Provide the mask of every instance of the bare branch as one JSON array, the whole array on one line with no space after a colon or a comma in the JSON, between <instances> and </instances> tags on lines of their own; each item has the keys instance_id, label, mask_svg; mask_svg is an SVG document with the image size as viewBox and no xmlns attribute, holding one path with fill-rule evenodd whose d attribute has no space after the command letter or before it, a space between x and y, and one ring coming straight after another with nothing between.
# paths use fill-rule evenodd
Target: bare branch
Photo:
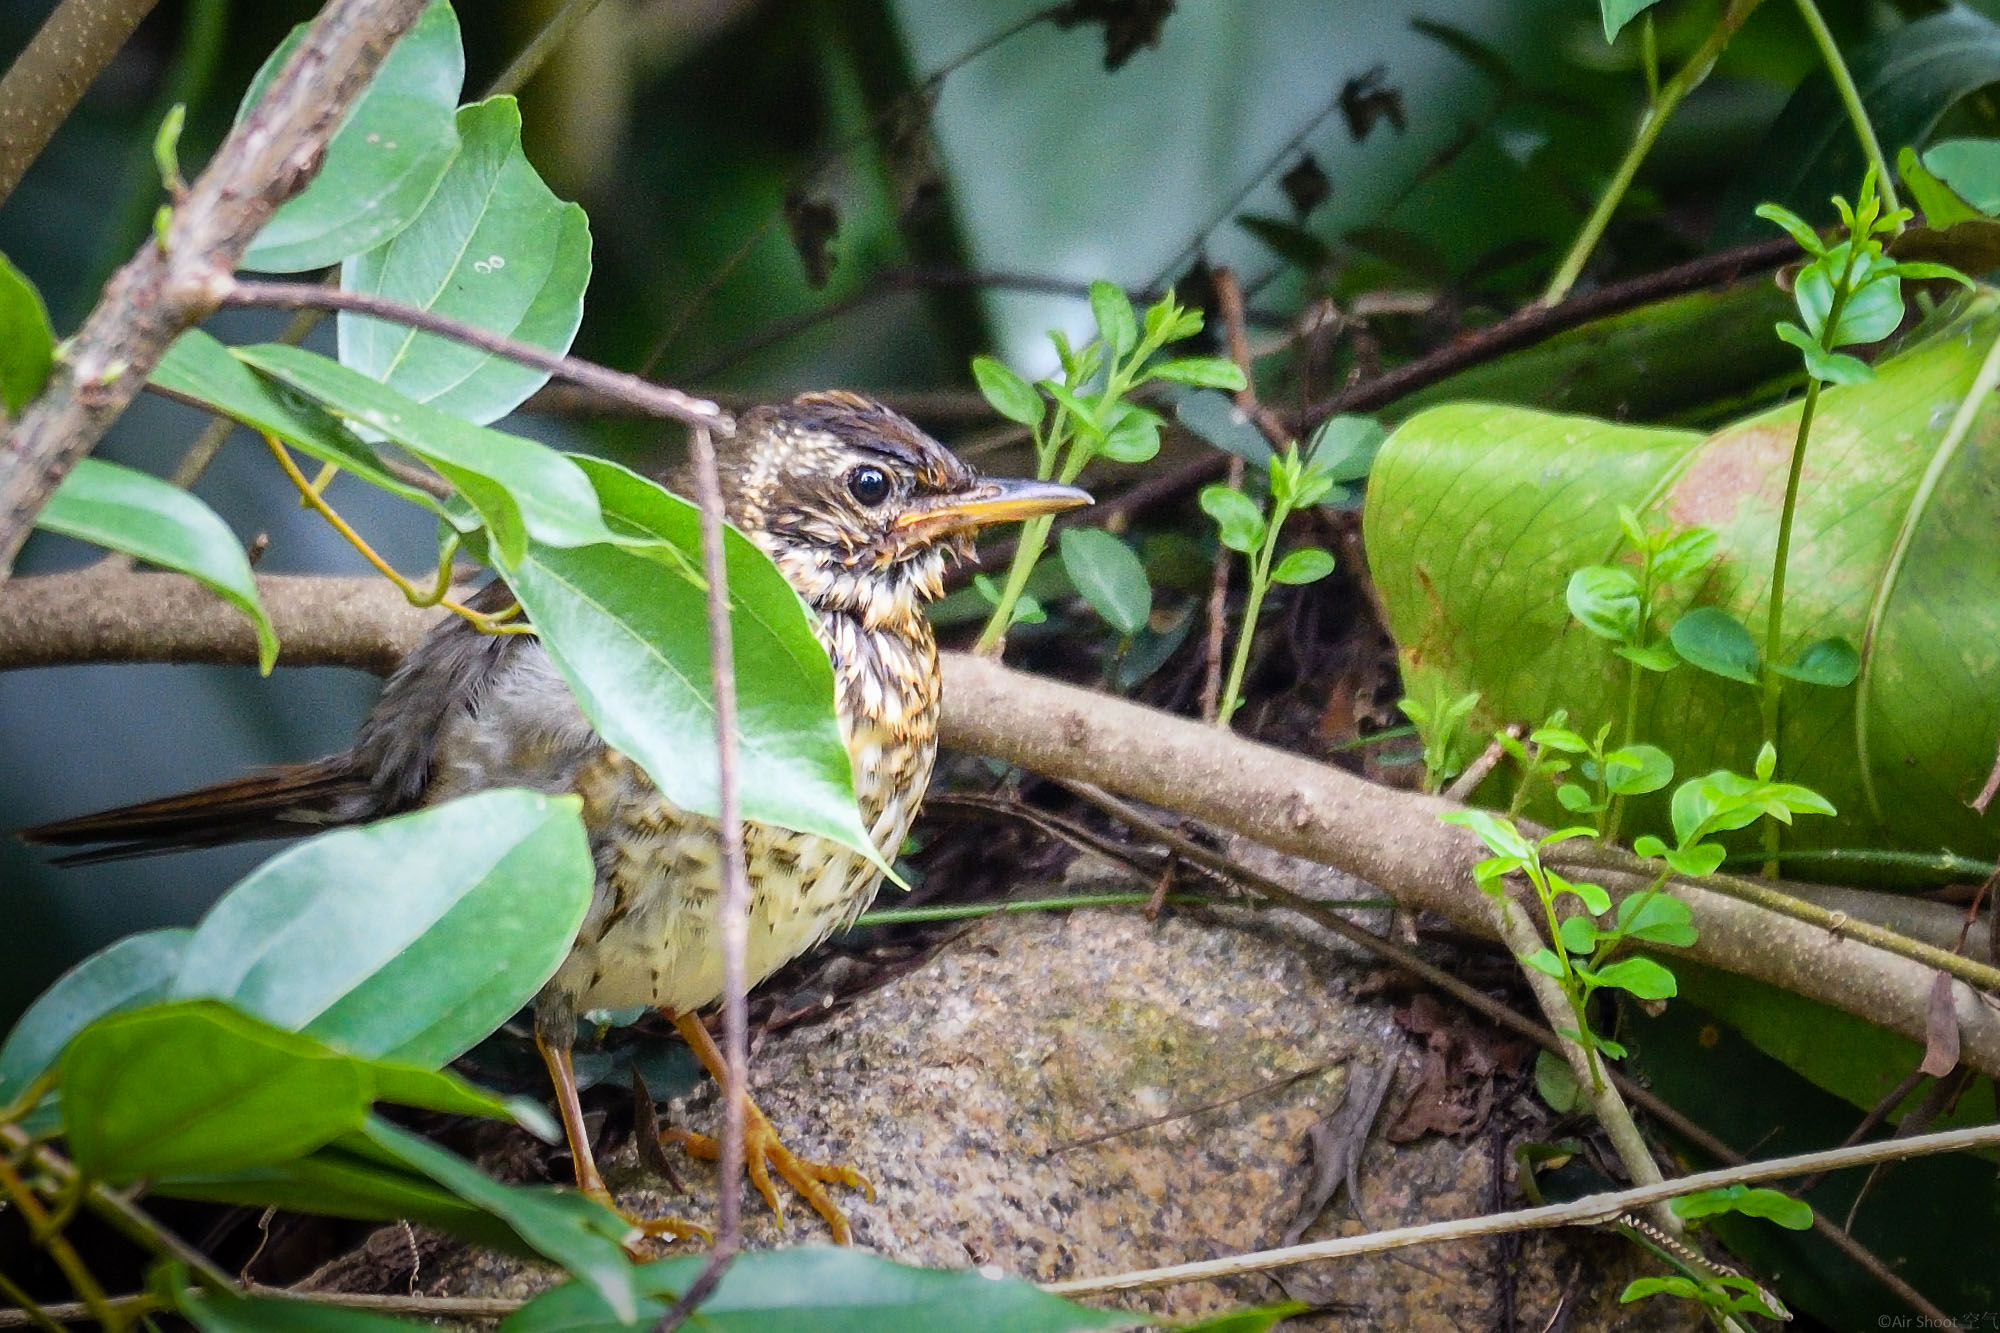
<instances>
[{"instance_id":1,"label":"bare branch","mask_svg":"<svg viewBox=\"0 0 2000 1333\"><path fill-rule=\"evenodd\" d=\"M948 653L943 740L1059 778L1087 782L1182 812L1287 852L1341 868L1391 893L1411 908L1435 910L1465 929L1487 936L1491 921L1469 872L1484 850L1468 832L1436 822L1450 802L1371 785L1339 770L1143 706ZM1690 907L1701 938L1686 955L1706 964L1767 981L1924 1043L1933 976L1941 954L1957 971L1984 978L1992 969L1898 935L1873 944L1857 937L1864 894L1784 885L1794 897L1841 902L1838 930L1732 897L1705 881L1676 881L1670 886ZM239 613L178 575L94 573L25 579L0 590L0 668L100 661L255 662L255 641ZM387 584L371 579L267 577L258 581L291 665L342 664L384 672L441 613L410 608ZM2000 1004L1961 981L1953 985L1965 1064L2000 1075ZM1644 889L1651 877L1613 864L1592 871L1614 896ZM1919 905L1896 903L1905 920ZM1959 913L1945 907L1953 933Z\"/></svg>"},{"instance_id":2,"label":"bare branch","mask_svg":"<svg viewBox=\"0 0 2000 1333\"><path fill-rule=\"evenodd\" d=\"M221 304L234 306L347 311L433 333L570 381L647 414L725 433L733 431L733 420L715 403L577 358L561 355L473 324L368 293L344 290L321 284L226 280L216 290Z\"/></svg>"},{"instance_id":3,"label":"bare branch","mask_svg":"<svg viewBox=\"0 0 2000 1333\"><path fill-rule=\"evenodd\" d=\"M0 583L11 571L13 559L49 495L128 405L174 337L212 311L238 259L272 212L311 178L330 138L395 41L424 8L425 0L330 0L258 104L231 132L207 168L174 207L163 237L150 238L108 284L95 309L70 343L43 393L0 444Z\"/></svg>"},{"instance_id":4,"label":"bare branch","mask_svg":"<svg viewBox=\"0 0 2000 1333\"><path fill-rule=\"evenodd\" d=\"M5 201L91 84L154 6L158 0L63 0L0 80L0 203Z\"/></svg>"}]
</instances>

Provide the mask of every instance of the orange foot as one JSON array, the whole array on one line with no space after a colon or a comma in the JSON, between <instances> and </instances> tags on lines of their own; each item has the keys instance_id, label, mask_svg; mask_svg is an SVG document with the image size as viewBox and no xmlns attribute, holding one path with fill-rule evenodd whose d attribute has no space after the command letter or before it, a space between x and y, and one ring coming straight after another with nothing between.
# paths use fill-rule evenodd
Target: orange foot
<instances>
[{"instance_id":1,"label":"orange foot","mask_svg":"<svg viewBox=\"0 0 2000 1333\"><path fill-rule=\"evenodd\" d=\"M829 1224L835 1244L851 1245L851 1229L845 1215L823 1186L829 1182L863 1189L871 1203L875 1197L872 1185L854 1166L800 1159L783 1144L775 1128L754 1101L747 1106L745 1145L746 1167L752 1182L783 1226L784 1208L771 1176L774 1169ZM675 1127L661 1134L662 1142L679 1144L689 1155L705 1160L720 1160L720 1145L717 1139Z\"/></svg>"},{"instance_id":2,"label":"orange foot","mask_svg":"<svg viewBox=\"0 0 2000 1333\"><path fill-rule=\"evenodd\" d=\"M600 1184L595 1188L585 1188L580 1191L616 1214L643 1240L665 1239L672 1241L695 1239L707 1244L713 1241L712 1232L700 1225L669 1215L648 1218L636 1216L617 1203L611 1192ZM635 1259L645 1258L636 1242L628 1239L626 1247Z\"/></svg>"}]
</instances>

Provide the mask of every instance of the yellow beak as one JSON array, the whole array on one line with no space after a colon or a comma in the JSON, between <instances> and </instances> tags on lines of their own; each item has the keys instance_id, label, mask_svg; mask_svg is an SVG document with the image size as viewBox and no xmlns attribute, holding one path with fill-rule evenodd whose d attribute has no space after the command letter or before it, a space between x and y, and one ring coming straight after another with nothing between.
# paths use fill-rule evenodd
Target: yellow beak
<instances>
[{"instance_id":1,"label":"yellow beak","mask_svg":"<svg viewBox=\"0 0 2000 1333\"><path fill-rule=\"evenodd\" d=\"M1028 479L986 479L966 491L935 505L909 511L896 518L896 529L916 539L927 540L996 523L1026 519L1094 503L1093 497L1081 488L1052 482Z\"/></svg>"}]
</instances>

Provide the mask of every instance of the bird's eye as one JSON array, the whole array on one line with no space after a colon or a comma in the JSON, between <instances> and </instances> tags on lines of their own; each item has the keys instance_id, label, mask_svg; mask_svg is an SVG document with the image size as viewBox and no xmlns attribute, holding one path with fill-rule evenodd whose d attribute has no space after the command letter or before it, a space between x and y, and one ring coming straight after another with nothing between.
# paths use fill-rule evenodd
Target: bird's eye
<instances>
[{"instance_id":1,"label":"bird's eye","mask_svg":"<svg viewBox=\"0 0 2000 1333\"><path fill-rule=\"evenodd\" d=\"M861 466L848 473L847 486L852 496L861 504L871 507L877 506L889 497L891 486L890 479L882 469L872 466Z\"/></svg>"}]
</instances>

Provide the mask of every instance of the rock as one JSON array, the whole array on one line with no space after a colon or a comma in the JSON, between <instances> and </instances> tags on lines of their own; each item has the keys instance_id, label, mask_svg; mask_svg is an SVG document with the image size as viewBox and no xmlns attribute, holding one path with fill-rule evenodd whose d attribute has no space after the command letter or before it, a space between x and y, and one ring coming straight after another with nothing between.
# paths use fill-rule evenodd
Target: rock
<instances>
[{"instance_id":1,"label":"rock","mask_svg":"<svg viewBox=\"0 0 2000 1333\"><path fill-rule=\"evenodd\" d=\"M924 964L817 1025L791 1029L765 1042L753 1062L754 1095L800 1155L852 1162L874 1180L875 1201L837 1189L861 1246L929 1267L994 1266L1040 1282L1109 1274L1279 1245L1312 1178L1307 1136L1380 1061L1404 1067L1381 1123L1388 1124L1419 1063L1387 1000L1349 994L1374 967L1333 951L1281 914L1229 907L1147 921L1132 909L1006 915L985 920ZM1538 1233L1296 1267L1281 1274L1159 1288L1101 1300L1180 1319L1292 1296L1336 1307L1299 1325L1336 1330L1496 1328L1509 1291L1519 1328L1540 1328L1565 1304L1571 1328L1677 1329L1703 1326L1694 1307L1657 1298L1622 1310L1615 1299L1629 1278L1654 1270L1631 1244L1594 1233ZM1505 1142L1495 1134L1390 1145L1376 1126L1359 1161L1361 1223L1344 1191L1304 1235L1308 1239L1519 1207ZM713 1218L713 1170L693 1161L681 1169L692 1197L674 1197L644 1183L630 1146L605 1164L608 1181L632 1210ZM547 1280L498 1257L466 1253L429 1268L433 1293L521 1296ZM824 1224L787 1194L790 1228L783 1231L753 1194L746 1203L748 1240L755 1246L824 1241ZM710 1130L715 1098L704 1090L667 1118Z\"/></svg>"}]
</instances>

